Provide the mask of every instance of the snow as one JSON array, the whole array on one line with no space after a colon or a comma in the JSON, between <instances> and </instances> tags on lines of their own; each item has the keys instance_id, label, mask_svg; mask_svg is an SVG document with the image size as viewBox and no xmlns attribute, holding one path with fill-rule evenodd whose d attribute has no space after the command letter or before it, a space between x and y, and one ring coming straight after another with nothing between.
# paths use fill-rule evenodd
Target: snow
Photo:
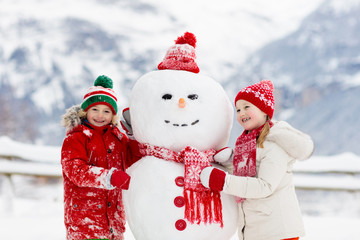
<instances>
[{"instance_id":1,"label":"snow","mask_svg":"<svg viewBox=\"0 0 360 240\"><path fill-rule=\"evenodd\" d=\"M193 146L200 150L221 148L227 141L233 119L233 109L230 101L221 85L211 78L200 73L196 74L186 71L179 71L163 70L150 72L142 76L137 82L133 88L130 98L130 107L131 121L133 128L135 138L140 142L145 142L157 146L163 146L174 151L179 151L187 146ZM186 107L182 108L177 108L180 97L184 99ZM161 98L166 92L171 98L165 101ZM199 98L193 101L187 97L192 94ZM168 121L165 127L163 123L164 119ZM209 129L211 129L212 135L209 137ZM173 124L182 127L174 128ZM207 111L211 109L218 109L215 111ZM201 124L196 124L199 120Z\"/></svg>"},{"instance_id":2,"label":"snow","mask_svg":"<svg viewBox=\"0 0 360 240\"><path fill-rule=\"evenodd\" d=\"M306 231L306 236L301 240L312 240L325 239L329 240L360 239L360 209L358 204L360 199L359 184L360 157L350 153L345 153L337 156L314 156L306 161L295 163L295 182L296 186L302 184L310 186L324 185L344 188L353 186L358 191L354 193L337 191L327 194L317 191L311 194L315 203L304 202L304 196L298 194L303 213ZM65 239L65 230L63 222L62 185L60 181L55 182L51 181L44 182L35 180L29 177L17 176L12 177L10 190L6 177L0 174L0 223L1 239L14 240L22 239L33 240L44 239L61 240ZM11 162L24 171L36 173L41 169L45 172L60 175L59 155L60 147L52 147L36 145L31 145L15 142L6 137L0 137L0 156L15 154L24 158L28 156L34 161L41 160L41 162L19 161L14 161L5 160L0 157L0 171L7 169ZM353 175L339 177L336 173L323 176L319 173L327 171L338 171L353 172ZM135 240L128 227L125 236L125 240ZM308 209L309 207L322 213L312 214ZM310 176L306 176L303 172L311 172ZM237 240L236 235L230 240ZM335 212L338 208L341 212ZM342 182L342 178L347 179Z\"/></svg>"},{"instance_id":3,"label":"snow","mask_svg":"<svg viewBox=\"0 0 360 240\"><path fill-rule=\"evenodd\" d=\"M4 157L5 156L15 156L21 159L24 159L39 162L55 163L59 163L61 149L59 147L49 146L40 146L16 142L5 136L0 136L0 156Z\"/></svg>"},{"instance_id":4,"label":"snow","mask_svg":"<svg viewBox=\"0 0 360 240\"><path fill-rule=\"evenodd\" d=\"M355 180L353 176L336 176L336 178L333 177L335 176L322 176L320 179L319 176L310 176L302 174L297 174L294 178L294 183L297 187L306 188L310 188L327 189L331 190L336 189L345 189L351 191L351 190L355 190L360 191L360 178L355 178Z\"/></svg>"},{"instance_id":5,"label":"snow","mask_svg":"<svg viewBox=\"0 0 360 240\"><path fill-rule=\"evenodd\" d=\"M159 6L156 20L146 11L135 15L130 11L122 11L119 16L119 8L110 8L97 4L95 0L63 1L46 1L2 0L0 4L0 26L4 29L13 28L14 16L30 19L37 14L44 27L51 26L56 30L49 34L52 41L43 41L44 45L57 46L52 48L59 52L64 38L56 28L57 19L67 16L88 19L112 32L137 30L132 39L134 47L128 49L127 55L131 55L140 49L163 49L163 53L174 39L174 31L182 33L182 29L195 32L202 43L198 48L199 63L206 66L202 69L209 72L221 79L233 72L221 71L207 65L200 59L207 59L215 64L233 59L237 62L243 61L247 55L269 42L280 38L296 29L304 18L324 0L306 0L288 1L282 0L266 1L262 0L246 1L233 0L224 2L219 5L212 2L185 0L180 4L174 4L170 1L157 0L155 6ZM345 189L350 191L332 191L331 197L317 190L312 199L300 196L300 203L305 210L304 217L307 233L305 240L320 239L360 239L359 181L360 157L349 152L335 156L314 156L310 160L296 163L295 183L298 188ZM57 181L37 181L27 176L13 176L10 183L7 178L0 174L0 223L1 239L65 239L62 205L62 184ZM60 157L60 148L26 144L15 142L7 137L0 137L0 172L14 172L26 174L61 176ZM71 79L78 75L76 59L68 57L56 59L67 69L65 74ZM10 38L3 53L7 58L19 43L11 38L11 32L5 31L0 34L5 39ZM337 0L332 2L334 10L339 13L359 2L353 0L345 1ZM89 60L94 69L101 69L117 77L114 65L108 67ZM51 51L43 51L46 69L51 69L50 59ZM62 97L55 94L55 98L43 103L42 108L48 112L50 107L45 104L52 103ZM125 29L120 23L129 19L133 19L133 24ZM29 37L19 40L30 48ZM124 238L130 240L134 239L129 229ZM42 91L33 97L40 100L45 97ZM2 160L13 155L22 160ZM32 34L30 40L40 38L44 35ZM315 207L317 213L313 214L307 209ZM46 85L41 88L45 93L50 87ZM354 84L358 84L360 77L356 76ZM122 9L126 8L126 3L120 2ZM18 82L17 73L12 73ZM342 174L338 172L348 172L352 174ZM144 42L144 35L149 36ZM131 69L123 69L128 73ZM137 76L137 72L129 73ZM22 92L15 93L22 96ZM35 62L40 60L30 59ZM78 83L73 81L74 86ZM136 21L140 16L141 20Z\"/></svg>"},{"instance_id":6,"label":"snow","mask_svg":"<svg viewBox=\"0 0 360 240\"><path fill-rule=\"evenodd\" d=\"M55 176L53 177L60 176L61 176L61 169L60 165L56 164L33 163L23 162L1 161L1 164L0 173L5 172L9 172L21 174L26 175L30 175L34 174L38 175Z\"/></svg>"},{"instance_id":7,"label":"snow","mask_svg":"<svg viewBox=\"0 0 360 240\"><path fill-rule=\"evenodd\" d=\"M345 12L352 8L353 8L359 5L359 1L355 0L349 0L345 1L341 0L332 0L330 6L331 6L333 11L334 11L338 14L342 14L340 13Z\"/></svg>"},{"instance_id":8,"label":"snow","mask_svg":"<svg viewBox=\"0 0 360 240\"><path fill-rule=\"evenodd\" d=\"M215 70L223 63L237 64L245 59L252 52L273 40L283 37L296 29L300 24L303 18L318 7L323 0L306 0L286 1L282 0L266 1L262 0L246 1L234 0L211 4L207 1L199 1L185 0L180 4L162 0L140 1L131 4L126 1L106 1L110 4L97 1L80 0L76 1L66 0L61 1L23 0L1 0L0 5L0 34L3 38L2 43L6 46L3 50L4 59L8 59L18 46L30 49L32 66L42 66L47 72L51 72L53 62L65 69L64 73L64 79L74 79L81 74L79 70L83 66L87 66L95 72L101 69L112 77L122 79L123 73L119 72L118 65L108 61L112 58L103 53L95 59L88 59L88 54L82 57L70 55L63 56L68 45L67 38L73 36L60 26L63 19L82 19L91 23L94 28L104 29L111 35L120 35L131 39L131 45L125 44L121 52L125 59L132 59L133 56L142 55L161 49L160 53L165 52L169 44L175 40L178 34L188 31L194 32L201 44L196 48L202 71L207 71L216 76L220 80L234 71ZM38 21L39 29L20 28L21 35L15 30L20 21ZM22 85L28 78L20 74L12 73L11 79L16 84ZM53 100L48 103L38 102L45 111L52 107ZM27 91L15 88L16 95L22 96ZM133 69L121 69L126 70L127 74L133 72ZM41 46L43 50L34 48ZM137 12L133 10L139 8Z\"/></svg>"},{"instance_id":9,"label":"snow","mask_svg":"<svg viewBox=\"0 0 360 240\"><path fill-rule=\"evenodd\" d=\"M197 74L186 71L163 70L148 72L137 81L132 90L129 101L132 128L135 138L140 142L163 147L172 151L178 152L190 146L202 151L209 149L221 149L227 143L233 120L233 110L230 100L221 85L213 79L201 73ZM185 196L182 188L174 184L174 179L184 174L184 165L171 161L165 161L156 157L145 157L129 168L127 172L131 177L130 188L122 194L128 223L135 237L141 239L167 239L180 240L184 239L193 240L204 239L221 240L230 238L237 229L237 205L233 197L223 194L221 202L227 207L222 209L222 220L225 225L222 229L219 224L206 225L202 222L198 225L187 224L186 231L179 232L175 227L165 227L172 223L183 218L186 207L174 207L174 196ZM195 163L191 163L193 169L185 170L189 179L196 179L199 171ZM195 211L201 204L195 204L191 209ZM169 68L164 59L164 67ZM180 47L178 51L184 51ZM150 210L147 206L152 206Z\"/></svg>"},{"instance_id":10,"label":"snow","mask_svg":"<svg viewBox=\"0 0 360 240\"><path fill-rule=\"evenodd\" d=\"M42 200L30 200L16 199L14 206L16 210L11 216L4 216L1 211L0 220L1 238L9 240L18 240L22 239L31 240L41 240L45 239L58 240L65 240L65 230L63 222L62 209L62 203ZM307 233L306 237L300 238L303 240L319 240L323 239L332 240L359 239L360 235L360 218L343 218L335 217L331 218L325 217L314 217L304 216L305 226ZM131 232L127 230L125 237L126 240L134 240ZM232 240L237 240L235 236Z\"/></svg>"},{"instance_id":11,"label":"snow","mask_svg":"<svg viewBox=\"0 0 360 240\"><path fill-rule=\"evenodd\" d=\"M296 171L317 172L355 172L360 173L360 161L359 157L352 153L348 152L342 154L334 156L316 156L314 162L313 160L309 161L300 161L296 163L295 168Z\"/></svg>"}]
</instances>

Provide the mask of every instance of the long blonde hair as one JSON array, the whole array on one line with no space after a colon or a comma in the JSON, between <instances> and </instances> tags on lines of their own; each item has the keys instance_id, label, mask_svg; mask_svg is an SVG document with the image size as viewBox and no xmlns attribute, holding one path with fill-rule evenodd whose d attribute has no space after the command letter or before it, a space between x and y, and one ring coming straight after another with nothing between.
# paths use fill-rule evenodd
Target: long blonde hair
<instances>
[{"instance_id":1,"label":"long blonde hair","mask_svg":"<svg viewBox=\"0 0 360 240\"><path fill-rule=\"evenodd\" d=\"M257 140L257 146L261 148L264 148L263 144L265 140L267 135L269 134L271 126L270 125L270 120L271 120L269 116L267 116L266 122L264 126L260 132L259 136Z\"/></svg>"}]
</instances>

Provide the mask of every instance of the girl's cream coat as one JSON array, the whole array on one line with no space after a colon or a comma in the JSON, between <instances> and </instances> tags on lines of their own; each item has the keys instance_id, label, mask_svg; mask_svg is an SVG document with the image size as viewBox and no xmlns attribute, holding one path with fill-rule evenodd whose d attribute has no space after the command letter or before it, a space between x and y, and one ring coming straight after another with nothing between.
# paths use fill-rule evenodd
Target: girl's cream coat
<instances>
[{"instance_id":1,"label":"girl's cream coat","mask_svg":"<svg viewBox=\"0 0 360 240\"><path fill-rule=\"evenodd\" d=\"M240 216L238 233L239 239L252 240L277 240L294 237L298 237L304 235L304 227L293 183L292 171L293 165L296 159L303 160L310 157L314 148L313 142L309 136L295 129L285 122L277 122L271 129L264 143L264 148L257 148L257 176L253 178L228 175L226 181L224 188L224 192L247 199L243 203L238 203Z\"/></svg>"}]
</instances>

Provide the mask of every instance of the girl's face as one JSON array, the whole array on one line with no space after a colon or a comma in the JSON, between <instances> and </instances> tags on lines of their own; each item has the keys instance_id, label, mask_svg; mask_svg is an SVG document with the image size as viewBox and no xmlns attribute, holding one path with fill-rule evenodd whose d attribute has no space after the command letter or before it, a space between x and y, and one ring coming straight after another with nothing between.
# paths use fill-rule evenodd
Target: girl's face
<instances>
[{"instance_id":1,"label":"girl's face","mask_svg":"<svg viewBox=\"0 0 360 240\"><path fill-rule=\"evenodd\" d=\"M266 123L267 117L267 115L257 107L251 103L247 101L241 99L236 102L237 120L240 124L245 130L250 131L259 127Z\"/></svg>"},{"instance_id":2,"label":"girl's face","mask_svg":"<svg viewBox=\"0 0 360 240\"><path fill-rule=\"evenodd\" d=\"M87 114L87 120L93 125L99 127L107 125L111 122L114 115L111 109L107 105L99 104L88 109Z\"/></svg>"}]
</instances>

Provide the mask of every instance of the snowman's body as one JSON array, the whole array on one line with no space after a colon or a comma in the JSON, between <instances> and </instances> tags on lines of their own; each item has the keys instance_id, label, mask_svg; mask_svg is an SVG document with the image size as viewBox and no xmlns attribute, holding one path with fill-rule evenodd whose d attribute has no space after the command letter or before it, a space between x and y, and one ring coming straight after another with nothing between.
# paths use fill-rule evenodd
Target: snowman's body
<instances>
[{"instance_id":1,"label":"snowman's body","mask_svg":"<svg viewBox=\"0 0 360 240\"><path fill-rule=\"evenodd\" d=\"M222 87L211 78L198 74L185 71L169 70L162 70L148 73L138 80L132 91L130 101L130 109L131 121L135 138L140 142L169 149L176 152L183 150L187 145L202 151L213 149L218 150L226 146L233 120L233 110L230 102ZM130 186L128 191L123 191L127 219L133 234L137 240L221 240L229 239L236 232L238 214L236 203L233 197L225 194L221 194L223 222L223 228L217 223L190 223L184 217L183 195L184 169L184 164L166 160L152 156L145 156L127 170L131 178Z\"/></svg>"}]
</instances>

